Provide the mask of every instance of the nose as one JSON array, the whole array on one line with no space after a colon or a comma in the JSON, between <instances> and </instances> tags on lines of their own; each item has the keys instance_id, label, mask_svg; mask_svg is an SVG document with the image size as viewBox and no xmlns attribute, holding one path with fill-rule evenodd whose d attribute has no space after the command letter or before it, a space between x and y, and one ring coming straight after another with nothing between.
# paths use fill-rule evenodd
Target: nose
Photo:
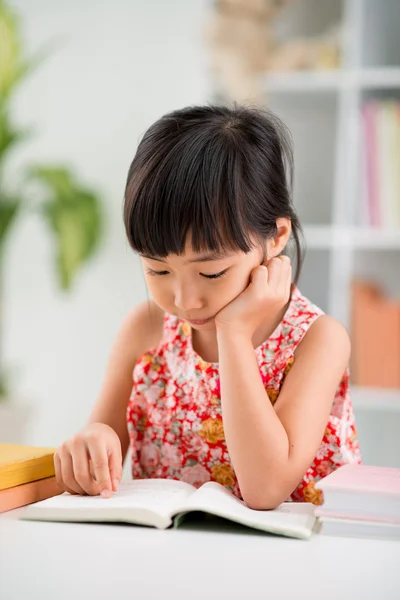
<instances>
[{"instance_id":1,"label":"nose","mask_svg":"<svg viewBox=\"0 0 400 600\"><path fill-rule=\"evenodd\" d=\"M203 307L203 302L200 295L198 290L193 285L189 283L181 284L175 289L175 306L183 312L185 313L189 313Z\"/></svg>"}]
</instances>

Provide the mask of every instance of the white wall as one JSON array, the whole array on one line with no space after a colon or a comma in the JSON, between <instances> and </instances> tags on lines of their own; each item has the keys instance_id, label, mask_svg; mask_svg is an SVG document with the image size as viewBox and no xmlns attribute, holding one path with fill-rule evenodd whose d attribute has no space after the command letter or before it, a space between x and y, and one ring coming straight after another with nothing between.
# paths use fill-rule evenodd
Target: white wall
<instances>
[{"instance_id":1,"label":"white wall","mask_svg":"<svg viewBox=\"0 0 400 600\"><path fill-rule=\"evenodd\" d=\"M99 391L111 343L123 317L132 305L145 298L146 294L139 264L125 241L122 222L122 199L127 170L141 135L154 120L170 109L208 100L207 61L201 33L208 10L208 0L71 0L67 2L45 0L14 0L13 4L22 16L28 50L33 50L54 39L57 47L46 61L20 90L15 107L15 118L19 124L32 124L36 129L36 136L15 155L9 170L11 184L21 175L21 165L33 161L69 162L86 182L97 187L102 193L107 213L107 233L101 251L79 277L72 294L64 295L58 291L53 270L53 245L48 232L35 214L28 214L21 218L10 237L6 256L2 298L3 322L3 361L15 371L15 396L30 405L34 415L24 442L39 445L57 445L84 424Z\"/></svg>"}]
</instances>

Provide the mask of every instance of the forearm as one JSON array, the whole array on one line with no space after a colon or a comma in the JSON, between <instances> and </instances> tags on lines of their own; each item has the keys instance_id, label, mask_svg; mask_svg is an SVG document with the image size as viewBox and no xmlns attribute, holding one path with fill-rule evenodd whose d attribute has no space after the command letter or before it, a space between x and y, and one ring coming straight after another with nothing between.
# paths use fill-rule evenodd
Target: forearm
<instances>
[{"instance_id":1,"label":"forearm","mask_svg":"<svg viewBox=\"0 0 400 600\"><path fill-rule=\"evenodd\" d=\"M218 341L222 408L225 436L233 467L236 473L243 498L249 505L261 508L268 504L274 504L280 489L285 488L285 473L289 458L289 441L285 430L269 400L260 375L256 357L251 340L223 332L218 332Z\"/></svg>"}]
</instances>

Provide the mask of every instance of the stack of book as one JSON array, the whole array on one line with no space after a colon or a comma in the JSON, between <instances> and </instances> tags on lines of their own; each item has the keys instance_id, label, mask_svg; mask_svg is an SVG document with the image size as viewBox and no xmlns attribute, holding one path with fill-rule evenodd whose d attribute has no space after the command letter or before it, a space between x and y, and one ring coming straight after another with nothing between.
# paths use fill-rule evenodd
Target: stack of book
<instances>
[{"instance_id":1,"label":"stack of book","mask_svg":"<svg viewBox=\"0 0 400 600\"><path fill-rule=\"evenodd\" d=\"M56 484L53 458L55 449L7 444L0 444L0 513L17 508L61 494L62 490Z\"/></svg>"},{"instance_id":2,"label":"stack of book","mask_svg":"<svg viewBox=\"0 0 400 600\"><path fill-rule=\"evenodd\" d=\"M362 187L361 224L381 227L396 228L400 227L400 102L393 100L367 100L361 108L361 119Z\"/></svg>"},{"instance_id":3,"label":"stack of book","mask_svg":"<svg viewBox=\"0 0 400 600\"><path fill-rule=\"evenodd\" d=\"M319 525L318 529L319 533L333 535L395 539L400 539L400 469L396 468L359 465L345 465L319 481L315 487L323 491L324 497L324 504L316 508L315 512Z\"/></svg>"}]
</instances>

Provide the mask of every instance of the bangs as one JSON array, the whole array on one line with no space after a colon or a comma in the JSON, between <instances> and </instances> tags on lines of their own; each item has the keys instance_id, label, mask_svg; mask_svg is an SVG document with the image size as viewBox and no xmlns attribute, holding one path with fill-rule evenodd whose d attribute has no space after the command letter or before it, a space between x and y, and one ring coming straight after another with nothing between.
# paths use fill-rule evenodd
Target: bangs
<instances>
[{"instance_id":1,"label":"bangs","mask_svg":"<svg viewBox=\"0 0 400 600\"><path fill-rule=\"evenodd\" d=\"M152 154L141 151L142 160L133 161L128 177L125 198L125 226L130 245L138 253L152 256L165 257L170 254L182 254L189 238L194 252L250 251L255 244L243 214L243 208L246 202L240 184L243 180L243 157L233 138L227 145L226 136L205 134L204 129L193 128L170 139L163 138L158 149L156 140L152 139Z\"/></svg>"},{"instance_id":2,"label":"bangs","mask_svg":"<svg viewBox=\"0 0 400 600\"><path fill-rule=\"evenodd\" d=\"M231 108L224 106L191 106L167 114L154 123L144 134L129 169L125 191L124 214L125 229L131 247L140 254L163 258L171 254L182 255L189 242L195 253L201 252L221 254L240 251L247 253L257 245L277 235L277 218L288 218L291 223L291 231L296 250L296 282L299 275L302 259L301 228L291 200L293 173L293 156L290 133L279 119L266 109L247 108L235 106Z\"/></svg>"}]
</instances>

